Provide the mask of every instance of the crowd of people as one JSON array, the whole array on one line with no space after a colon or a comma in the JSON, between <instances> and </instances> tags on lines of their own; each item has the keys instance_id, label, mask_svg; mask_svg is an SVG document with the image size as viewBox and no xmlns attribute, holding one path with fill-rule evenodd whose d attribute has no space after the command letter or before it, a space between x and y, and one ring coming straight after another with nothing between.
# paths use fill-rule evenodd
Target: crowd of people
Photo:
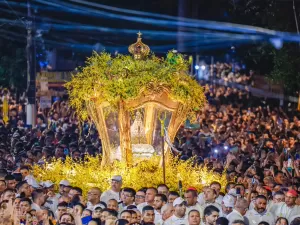
<instances>
[{"instance_id":1,"label":"crowd of people","mask_svg":"<svg viewBox=\"0 0 300 225\"><path fill-rule=\"evenodd\" d=\"M50 110L38 110L36 127L30 128L24 127L25 115L22 103L17 104L13 93L2 90L1 95L9 98L9 123L7 124L0 120L0 191L1 198L0 209L0 224L28 224L91 225L118 224L179 225L183 224L196 225L300 225L300 147L299 143L300 133L300 116L295 112L267 105L254 98L251 93L227 87L205 84L204 88L208 103L198 114L198 123L194 128L182 127L179 131L174 142L175 153L182 160L193 159L195 164L206 166L216 173L226 171L228 183L225 187L216 181L201 190L191 187L184 190L169 190L167 184L162 184L155 187L146 187L139 190L122 186L122 177L116 174L111 178L111 189L101 194L99 187L92 187L85 196L80 187L73 186L67 179L56 184L48 180L38 182L31 173L31 165L42 164L53 159L63 159L69 156L76 162L88 155L101 154L101 141L95 128L87 123L80 124L76 114L69 108L67 97L55 102Z\"/></svg>"}]
</instances>

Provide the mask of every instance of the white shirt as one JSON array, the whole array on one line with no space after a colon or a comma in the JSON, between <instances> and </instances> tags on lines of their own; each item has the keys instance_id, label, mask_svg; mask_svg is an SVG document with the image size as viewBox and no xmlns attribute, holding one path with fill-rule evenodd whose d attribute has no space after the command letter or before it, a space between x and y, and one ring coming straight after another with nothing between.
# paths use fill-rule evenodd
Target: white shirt
<instances>
[{"instance_id":1,"label":"white shirt","mask_svg":"<svg viewBox=\"0 0 300 225\"><path fill-rule=\"evenodd\" d=\"M219 203L215 202L211 203L205 203L200 206L203 208L203 212L204 210L207 206L208 206L212 205L218 208L220 212L222 211L222 207Z\"/></svg>"},{"instance_id":2,"label":"white shirt","mask_svg":"<svg viewBox=\"0 0 300 225\"><path fill-rule=\"evenodd\" d=\"M137 205L137 209L142 213L142 209L149 204L146 202L142 202L144 203L139 203L141 204Z\"/></svg>"},{"instance_id":3,"label":"white shirt","mask_svg":"<svg viewBox=\"0 0 300 225\"><path fill-rule=\"evenodd\" d=\"M162 224L162 217L161 213L156 210L154 210L155 214L155 218L154 223L157 224Z\"/></svg>"},{"instance_id":4,"label":"white shirt","mask_svg":"<svg viewBox=\"0 0 300 225\"><path fill-rule=\"evenodd\" d=\"M40 206L33 202L31 205L31 209L38 211L42 210L41 209Z\"/></svg>"},{"instance_id":5,"label":"white shirt","mask_svg":"<svg viewBox=\"0 0 300 225\"><path fill-rule=\"evenodd\" d=\"M237 211L234 209L233 210L226 218L229 220L229 225L233 224L231 223L234 222L236 220L241 220L245 222L246 222L244 217Z\"/></svg>"},{"instance_id":6,"label":"white shirt","mask_svg":"<svg viewBox=\"0 0 300 225\"><path fill-rule=\"evenodd\" d=\"M174 215L171 216L171 217L167 219L164 223L164 225L177 225L188 224L188 222L185 217L181 218L179 218Z\"/></svg>"},{"instance_id":7,"label":"white shirt","mask_svg":"<svg viewBox=\"0 0 300 225\"><path fill-rule=\"evenodd\" d=\"M276 218L280 217L284 217L288 219L289 222L291 222L293 218L300 215L300 206L296 205L292 207L288 207L285 202L280 202L282 203L275 203L271 205L270 211L274 214Z\"/></svg>"},{"instance_id":8,"label":"white shirt","mask_svg":"<svg viewBox=\"0 0 300 225\"><path fill-rule=\"evenodd\" d=\"M259 213L255 210L254 209L247 211L247 212L245 216L249 221L249 225L257 225L261 222L263 221L267 222L271 225L274 225L275 223L275 219L274 215L270 212L266 210L266 211L262 213Z\"/></svg>"},{"instance_id":9,"label":"white shirt","mask_svg":"<svg viewBox=\"0 0 300 225\"><path fill-rule=\"evenodd\" d=\"M202 217L204 208L197 202L194 206L187 206L186 209L186 213L185 213L187 217L188 213L192 210L196 210L199 211L199 212Z\"/></svg>"},{"instance_id":10,"label":"white shirt","mask_svg":"<svg viewBox=\"0 0 300 225\"><path fill-rule=\"evenodd\" d=\"M107 205L108 203L108 201L112 199L114 199L118 201L120 200L119 192L115 192L111 190L110 190L103 192L100 198L100 201L102 201L106 203Z\"/></svg>"},{"instance_id":11,"label":"white shirt","mask_svg":"<svg viewBox=\"0 0 300 225\"><path fill-rule=\"evenodd\" d=\"M52 197L48 197L44 205L44 207L49 208L54 214L57 209L58 201L58 197L54 196Z\"/></svg>"}]
</instances>

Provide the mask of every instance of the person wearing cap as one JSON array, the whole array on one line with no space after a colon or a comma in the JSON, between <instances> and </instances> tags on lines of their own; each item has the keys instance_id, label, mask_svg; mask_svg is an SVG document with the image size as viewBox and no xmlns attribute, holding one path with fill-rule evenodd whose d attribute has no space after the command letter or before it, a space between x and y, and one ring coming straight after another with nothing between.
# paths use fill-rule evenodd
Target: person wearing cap
<instances>
[{"instance_id":1,"label":"person wearing cap","mask_svg":"<svg viewBox=\"0 0 300 225\"><path fill-rule=\"evenodd\" d=\"M44 189L46 194L47 194L47 198L45 203L44 205L45 207L50 209L53 213L54 212L56 211L59 200L55 194L54 191L54 183L51 181L46 181L42 183L42 185Z\"/></svg>"},{"instance_id":2,"label":"person wearing cap","mask_svg":"<svg viewBox=\"0 0 300 225\"><path fill-rule=\"evenodd\" d=\"M234 206L234 207L233 211L229 214L228 214L226 218L230 221L229 222L230 225L234 222L232 221L239 220L244 221L247 225L248 223L248 219L245 217L244 216L246 213L248 209L248 205L249 205L247 200L243 198L238 198Z\"/></svg>"},{"instance_id":3,"label":"person wearing cap","mask_svg":"<svg viewBox=\"0 0 300 225\"><path fill-rule=\"evenodd\" d=\"M107 204L110 199L114 199L118 201L120 201L120 192L122 185L122 177L119 175L115 175L117 176L113 176L111 182L111 189L104 192L102 194L100 198L101 201L106 203Z\"/></svg>"},{"instance_id":4,"label":"person wearing cap","mask_svg":"<svg viewBox=\"0 0 300 225\"><path fill-rule=\"evenodd\" d=\"M65 180L61 180L59 184L59 193L55 196L58 198L60 197L65 193L69 194L67 193L71 190L71 186L69 181Z\"/></svg>"},{"instance_id":5,"label":"person wearing cap","mask_svg":"<svg viewBox=\"0 0 300 225\"><path fill-rule=\"evenodd\" d=\"M187 204L186 208L186 215L188 215L189 211L194 210L196 210L200 212L200 213L204 211L203 210L201 206L197 201L198 193L197 195L197 190L194 188L187 188L189 189L185 192L184 197Z\"/></svg>"},{"instance_id":6,"label":"person wearing cap","mask_svg":"<svg viewBox=\"0 0 300 225\"><path fill-rule=\"evenodd\" d=\"M235 202L235 200L233 196L226 194L228 195L225 195L222 201L221 208L222 206L222 210L220 212L220 217L225 217L226 219L226 216L230 214L233 210Z\"/></svg>"},{"instance_id":7,"label":"person wearing cap","mask_svg":"<svg viewBox=\"0 0 300 225\"><path fill-rule=\"evenodd\" d=\"M270 208L270 210L275 216L280 217L285 217L289 221L296 216L300 215L300 206L298 205L296 205L296 200L298 196L298 193L294 190L290 190L286 193L285 198L285 202L278 203L274 203Z\"/></svg>"},{"instance_id":8,"label":"person wearing cap","mask_svg":"<svg viewBox=\"0 0 300 225\"><path fill-rule=\"evenodd\" d=\"M173 203L174 210L174 214L168 219L164 222L164 225L176 225L187 224L187 221L185 216L186 208L186 202L180 197L179 197L175 199Z\"/></svg>"},{"instance_id":9,"label":"person wearing cap","mask_svg":"<svg viewBox=\"0 0 300 225\"><path fill-rule=\"evenodd\" d=\"M254 207L254 209L248 210L245 216L248 220L249 221L249 225L257 225L261 222L264 221L269 223L270 224L275 224L275 218L273 214L267 210L267 199L266 197L262 195L258 195L255 200Z\"/></svg>"}]
</instances>

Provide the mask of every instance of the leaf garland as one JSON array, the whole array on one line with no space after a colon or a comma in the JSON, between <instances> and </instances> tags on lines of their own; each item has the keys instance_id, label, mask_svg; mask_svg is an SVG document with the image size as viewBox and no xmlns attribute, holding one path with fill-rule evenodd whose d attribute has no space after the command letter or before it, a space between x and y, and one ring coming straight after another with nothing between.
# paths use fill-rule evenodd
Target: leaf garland
<instances>
[{"instance_id":1,"label":"leaf garland","mask_svg":"<svg viewBox=\"0 0 300 225\"><path fill-rule=\"evenodd\" d=\"M116 108L120 100L125 101L132 100L138 98L141 93L150 83L156 87L161 86L167 87L170 91L170 98L183 104L189 111L189 118L194 116L194 109L203 107L206 102L206 99L202 87L191 77L187 73L189 66L188 61L180 54L169 52L165 58L158 58L153 54L144 60L135 60L132 56L120 54L113 58L109 53L103 52L99 54L94 52L91 57L87 59L85 67L80 68L80 72L73 76L71 81L66 84L69 93L71 106L75 109L82 120L88 119L88 115L86 105L88 102L97 99L97 105L107 101L111 106Z\"/></svg>"}]
</instances>

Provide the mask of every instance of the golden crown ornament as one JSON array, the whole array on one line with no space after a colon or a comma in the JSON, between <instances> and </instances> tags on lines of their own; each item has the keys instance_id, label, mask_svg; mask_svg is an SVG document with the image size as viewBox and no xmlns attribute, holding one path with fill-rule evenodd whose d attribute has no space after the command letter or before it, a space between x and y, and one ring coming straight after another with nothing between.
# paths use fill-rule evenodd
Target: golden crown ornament
<instances>
[{"instance_id":1,"label":"golden crown ornament","mask_svg":"<svg viewBox=\"0 0 300 225\"><path fill-rule=\"evenodd\" d=\"M143 33L139 32L136 34L138 35L137 42L131 45L130 45L128 49L130 53L134 56L134 59L139 60L144 59L149 55L150 51L150 50L149 46L143 43L141 38L142 34Z\"/></svg>"}]
</instances>

